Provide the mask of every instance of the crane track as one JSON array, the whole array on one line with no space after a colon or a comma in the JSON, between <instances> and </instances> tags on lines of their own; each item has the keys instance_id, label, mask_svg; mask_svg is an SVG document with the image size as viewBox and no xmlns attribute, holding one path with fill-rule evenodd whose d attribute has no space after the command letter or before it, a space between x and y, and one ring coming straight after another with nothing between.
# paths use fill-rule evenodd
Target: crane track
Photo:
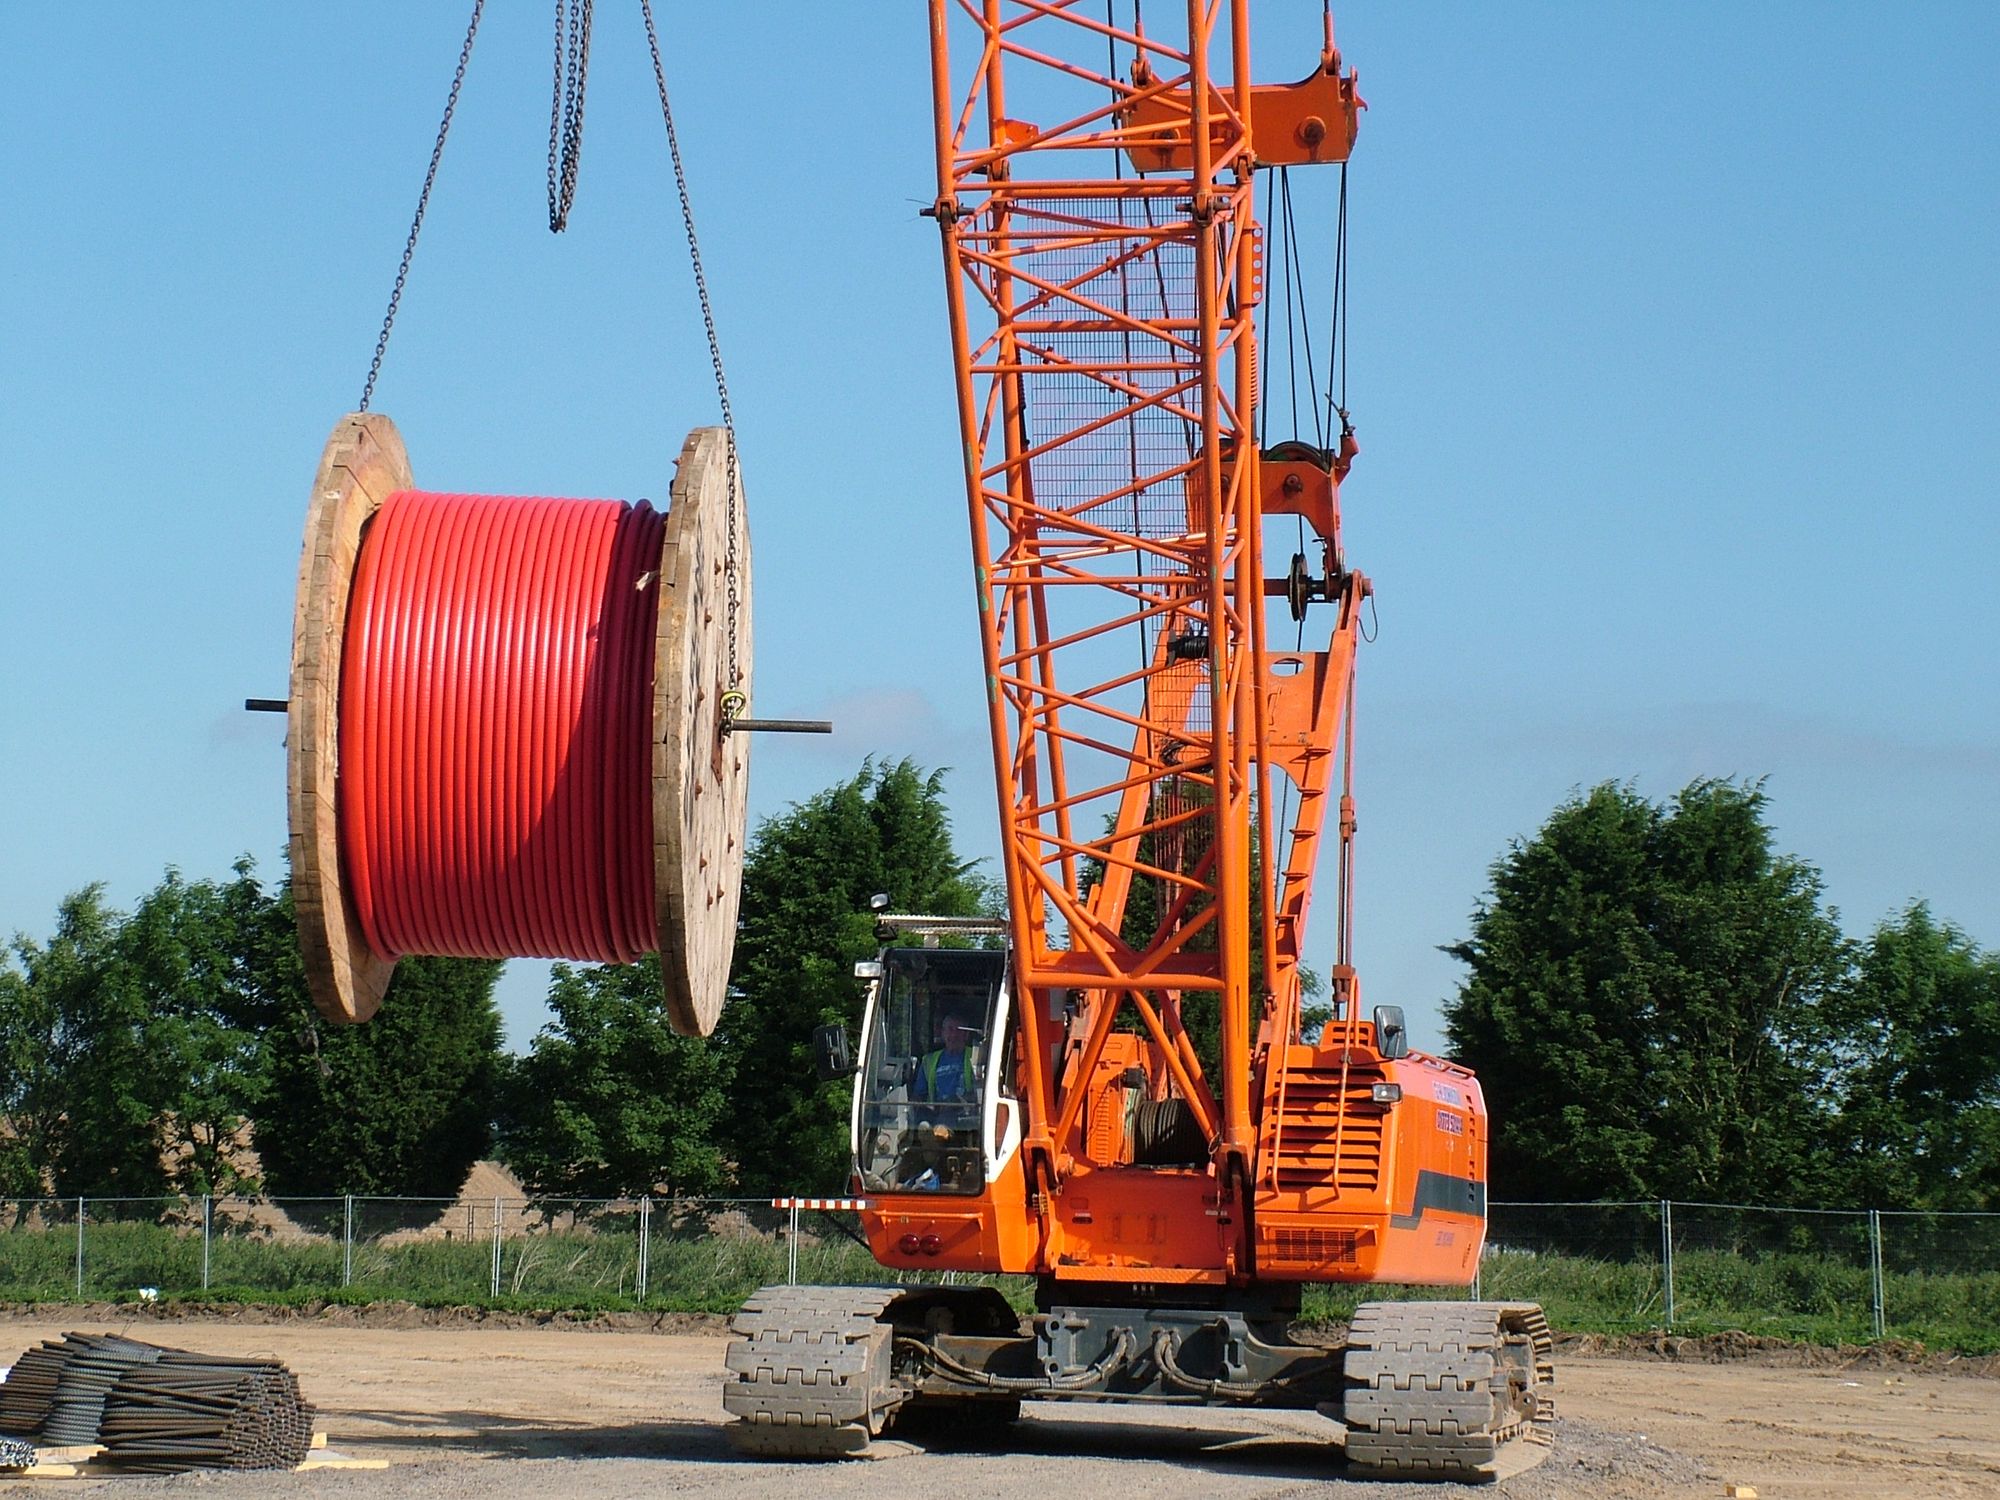
<instances>
[{"instance_id":1,"label":"crane track","mask_svg":"<svg viewBox=\"0 0 2000 1500\"><path fill-rule=\"evenodd\" d=\"M778 1286L764 1287L750 1297L730 1323L732 1338L725 1351L725 1367L734 1377L723 1385L723 1407L738 1419L727 1428L731 1442L741 1452L768 1457L809 1459L852 1457L862 1454L907 1393L891 1379L892 1326L878 1319L905 1288L873 1286Z\"/></svg>"},{"instance_id":2,"label":"crane track","mask_svg":"<svg viewBox=\"0 0 2000 1500\"><path fill-rule=\"evenodd\" d=\"M1380 1478L1491 1481L1532 1467L1549 1455L1553 1414L1552 1336L1539 1306L1518 1303L1374 1303L1356 1309L1343 1362L1348 1388L1339 1414L1347 1428L1346 1453L1349 1472Z\"/></svg>"},{"instance_id":3,"label":"crane track","mask_svg":"<svg viewBox=\"0 0 2000 1500\"><path fill-rule=\"evenodd\" d=\"M1549 1454L1553 1414L1552 1337L1539 1306L1516 1303L1374 1303L1356 1309L1343 1357L1344 1398L1320 1409L1345 1425L1346 1472L1359 1476L1421 1480L1491 1481L1531 1468ZM733 1319L725 1357L724 1408L737 1419L727 1428L732 1445L745 1454L781 1459L837 1459L863 1456L897 1411L916 1396L893 1373L891 1308L908 1287L770 1286L752 1295Z\"/></svg>"}]
</instances>

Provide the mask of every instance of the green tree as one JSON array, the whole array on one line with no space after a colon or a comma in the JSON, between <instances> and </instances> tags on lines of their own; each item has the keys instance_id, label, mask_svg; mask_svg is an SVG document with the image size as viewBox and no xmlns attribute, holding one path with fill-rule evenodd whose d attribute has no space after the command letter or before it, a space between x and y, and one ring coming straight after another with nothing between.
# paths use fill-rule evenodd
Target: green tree
<instances>
[{"instance_id":1,"label":"green tree","mask_svg":"<svg viewBox=\"0 0 2000 1500\"><path fill-rule=\"evenodd\" d=\"M662 1010L657 957L630 966L556 967L548 998L553 1017L512 1071L502 1115L501 1155L532 1191L545 1196L611 1198L643 1195L698 1196L715 1191L726 1175L715 1133L725 1110L726 1057L706 1040L675 1035Z\"/></svg>"},{"instance_id":2,"label":"green tree","mask_svg":"<svg viewBox=\"0 0 2000 1500\"><path fill-rule=\"evenodd\" d=\"M45 1110L61 1109L48 1164L48 1183L55 1194L141 1199L162 1196L169 1188L158 1125L168 1088L164 1070L154 1068L147 1039L149 1012L143 986L119 940L124 918L103 904L101 887L93 886L65 901L47 963L32 965L32 982L44 988L49 1070L44 1085Z\"/></svg>"},{"instance_id":3,"label":"green tree","mask_svg":"<svg viewBox=\"0 0 2000 1500\"><path fill-rule=\"evenodd\" d=\"M53 1189L58 1163L69 1156L72 1130L69 1082L81 1035L68 1018L88 1014L108 958L119 918L104 903L102 885L92 885L67 896L59 906L54 932L45 945L16 933L0 968L0 1106L8 1125L0 1152L5 1192L12 1197L40 1196Z\"/></svg>"},{"instance_id":4,"label":"green tree","mask_svg":"<svg viewBox=\"0 0 2000 1500\"><path fill-rule=\"evenodd\" d=\"M1847 948L1822 904L1818 872L1794 858L1773 854L1761 784L1700 779L1660 806L1625 785L1604 784L1559 806L1533 838L1518 842L1491 869L1491 891L1474 911L1472 936L1446 950L1471 969L1447 1015L1453 1055L1478 1071L1495 1124L1490 1175L1499 1196L1700 1197L1769 1202L1804 1202L1824 1191L1832 1056L1826 996L1846 971Z\"/></svg>"},{"instance_id":5,"label":"green tree","mask_svg":"<svg viewBox=\"0 0 2000 1500\"><path fill-rule=\"evenodd\" d=\"M1848 1066L1844 1069L1839 1127L1843 1185L1848 1200L1876 1207L1990 1211L2000 1209L2000 956L1982 953L1958 928L1938 921L1920 901L1876 930L1836 1004Z\"/></svg>"},{"instance_id":6,"label":"green tree","mask_svg":"<svg viewBox=\"0 0 2000 1500\"><path fill-rule=\"evenodd\" d=\"M493 961L409 956L399 962L378 1014L365 1024L346 1026L325 1022L310 1005L299 962L289 887L266 910L256 958L271 971L267 1017L270 1093L256 1115L255 1140L270 1192L283 1196L365 1195L456 1196L473 1164L489 1150L502 1068L501 1021L492 995L502 965Z\"/></svg>"},{"instance_id":7,"label":"green tree","mask_svg":"<svg viewBox=\"0 0 2000 1500\"><path fill-rule=\"evenodd\" d=\"M501 1029L491 994L499 965L438 958L401 963L380 1019L363 1028L328 1028L313 1014L305 991L289 894L266 894L245 857L228 881L188 880L172 868L126 917L109 908L97 884L66 897L47 944L17 935L0 961L0 1109L10 1126L0 1143L0 1193L152 1198L169 1192L226 1194L256 1188L243 1143L252 1133L270 1186L285 1194L390 1193L452 1196L489 1142Z\"/></svg>"},{"instance_id":8,"label":"green tree","mask_svg":"<svg viewBox=\"0 0 2000 1500\"><path fill-rule=\"evenodd\" d=\"M134 1065L144 1085L130 1090L135 1104L150 1104L157 1153L171 1189L188 1194L223 1194L255 1188L245 1160L248 1117L265 1095L264 1032L259 1022L267 1002L266 977L252 961L253 936L269 903L247 857L236 862L231 882L187 881L172 869L118 927L107 988L122 1013L137 1016L137 1057L116 1048L107 1059L115 1087L126 1087Z\"/></svg>"},{"instance_id":9,"label":"green tree","mask_svg":"<svg viewBox=\"0 0 2000 1500\"><path fill-rule=\"evenodd\" d=\"M23 946L31 959L40 953L20 937L0 951L0 1118L7 1123L0 1130L0 1201L42 1196L46 1179L48 1136L56 1121L43 1118L34 1109L40 1095L45 1093L46 1061L46 1029L37 1020L40 996L21 967Z\"/></svg>"},{"instance_id":10,"label":"green tree","mask_svg":"<svg viewBox=\"0 0 2000 1500\"><path fill-rule=\"evenodd\" d=\"M747 849L739 933L732 972L734 994L723 1010L714 1041L728 1061L727 1108L719 1134L742 1187L751 1190L838 1191L851 1169L848 1144L849 1084L820 1085L812 1066L811 1031L822 1023L859 1024L861 996L851 968L878 947L868 900L885 892L893 910L969 916L991 907L990 889L954 848L939 771L927 773L905 759L892 764L865 763L857 775L760 824Z\"/></svg>"},{"instance_id":11,"label":"green tree","mask_svg":"<svg viewBox=\"0 0 2000 1500\"><path fill-rule=\"evenodd\" d=\"M17 935L0 981L0 1048L7 1066L5 1105L13 1136L0 1167L12 1191L150 1199L167 1192L225 1192L241 1186L245 1115L262 1093L261 1040L254 1023L254 981L241 956L246 925L253 923L263 898L246 859L229 882L188 881L171 868L128 917L110 910L96 884L65 898L46 946Z\"/></svg>"}]
</instances>

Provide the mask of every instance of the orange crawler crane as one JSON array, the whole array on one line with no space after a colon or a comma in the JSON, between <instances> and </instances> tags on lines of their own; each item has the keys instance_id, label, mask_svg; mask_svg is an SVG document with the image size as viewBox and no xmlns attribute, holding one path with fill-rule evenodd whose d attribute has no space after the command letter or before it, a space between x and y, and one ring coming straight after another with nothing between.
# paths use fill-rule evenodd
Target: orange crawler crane
<instances>
[{"instance_id":1,"label":"orange crawler crane","mask_svg":"<svg viewBox=\"0 0 2000 1500\"><path fill-rule=\"evenodd\" d=\"M1484 1479L1542 1457L1552 1410L1549 1332L1538 1307L1461 1301L1364 1304L1341 1344L1292 1337L1303 1283L1472 1284L1485 1232L1486 1111L1468 1070L1410 1049L1396 1007L1363 1016L1350 946L1352 680L1366 581L1341 551L1338 507L1352 439L1261 441L1258 330L1268 248L1253 205L1260 174L1347 160L1361 103L1331 39L1304 80L1274 87L1250 83L1248 0L1191 0L1172 41L1076 0L929 0L939 184L931 214L942 234L1008 906L1004 923L880 914L889 947L859 970L868 994L858 1067L837 1027L817 1037L826 1074L854 1071L855 1183L872 1252L894 1272L1024 1273L1037 1279L1035 1311L1024 1321L992 1286L766 1287L735 1318L724 1397L742 1448L783 1456L854 1454L890 1424L924 1413L1006 1421L1030 1398L1315 1408L1336 1422L1350 1472ZM1301 960L1315 864L1330 837L1340 883L1330 1021L1304 1026Z\"/></svg>"}]
</instances>

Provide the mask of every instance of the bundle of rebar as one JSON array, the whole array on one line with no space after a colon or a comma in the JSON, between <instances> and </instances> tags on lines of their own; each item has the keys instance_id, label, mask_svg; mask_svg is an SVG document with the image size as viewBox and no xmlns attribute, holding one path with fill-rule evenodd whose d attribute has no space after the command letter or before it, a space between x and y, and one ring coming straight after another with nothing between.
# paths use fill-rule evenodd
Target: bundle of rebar
<instances>
[{"instance_id":1,"label":"bundle of rebar","mask_svg":"<svg viewBox=\"0 0 2000 1500\"><path fill-rule=\"evenodd\" d=\"M85 1445L100 1441L99 1432L111 1391L129 1371L159 1359L164 1351L157 1346L112 1335L65 1335L67 1348L48 1415L38 1434L48 1446Z\"/></svg>"},{"instance_id":2,"label":"bundle of rebar","mask_svg":"<svg viewBox=\"0 0 2000 1500\"><path fill-rule=\"evenodd\" d=\"M14 1364L5 1383L0 1383L0 1431L54 1445L95 1443L107 1395L127 1369L156 1359L161 1351L156 1346L115 1336L68 1333L59 1340L47 1341L25 1352Z\"/></svg>"},{"instance_id":3,"label":"bundle of rebar","mask_svg":"<svg viewBox=\"0 0 2000 1500\"><path fill-rule=\"evenodd\" d=\"M200 1468L243 1469L294 1469L310 1451L314 1411L302 1398L297 1377L276 1360L237 1359L163 1350L155 1362L128 1369L106 1399L98 1440L105 1446L99 1461L139 1472L175 1472Z\"/></svg>"},{"instance_id":4,"label":"bundle of rebar","mask_svg":"<svg viewBox=\"0 0 2000 1500\"><path fill-rule=\"evenodd\" d=\"M69 1346L66 1338L62 1340L48 1340L24 1352L14 1363L5 1382L0 1384L0 1432L29 1438L39 1433L48 1416Z\"/></svg>"},{"instance_id":5,"label":"bundle of rebar","mask_svg":"<svg viewBox=\"0 0 2000 1500\"><path fill-rule=\"evenodd\" d=\"M35 1438L50 1446L103 1444L99 1461L142 1472L177 1472L196 1468L289 1469L304 1461L310 1449L314 1411L302 1398L296 1375L277 1360L203 1355L114 1336L71 1333L25 1351L0 1386L0 1433L0 1470L33 1463Z\"/></svg>"}]
</instances>

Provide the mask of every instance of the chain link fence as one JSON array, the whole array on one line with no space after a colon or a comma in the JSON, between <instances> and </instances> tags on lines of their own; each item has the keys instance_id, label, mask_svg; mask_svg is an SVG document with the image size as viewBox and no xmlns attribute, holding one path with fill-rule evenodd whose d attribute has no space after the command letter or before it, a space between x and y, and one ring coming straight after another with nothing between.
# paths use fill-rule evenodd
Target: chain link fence
<instances>
[{"instance_id":1,"label":"chain link fence","mask_svg":"<svg viewBox=\"0 0 2000 1500\"><path fill-rule=\"evenodd\" d=\"M1476 1292L1490 1299L1540 1301L1557 1323L1610 1329L1700 1332L1733 1329L1787 1339L1862 1341L1897 1336L1986 1348L2000 1347L2000 1214L1798 1209L1660 1200L1637 1203L1494 1203L1489 1210L1487 1246Z\"/></svg>"},{"instance_id":2,"label":"chain link fence","mask_svg":"<svg viewBox=\"0 0 2000 1500\"><path fill-rule=\"evenodd\" d=\"M898 1279L869 1254L856 1212L782 1208L768 1198L657 1199L426 1199L349 1196L0 1200L0 1299L19 1302L229 1295L280 1300L409 1300L431 1305L486 1304L550 1307L721 1308L772 1282L863 1283Z\"/></svg>"},{"instance_id":3,"label":"chain link fence","mask_svg":"<svg viewBox=\"0 0 2000 1500\"><path fill-rule=\"evenodd\" d=\"M19 1302L212 1296L297 1302L406 1300L426 1304L725 1311L759 1285L784 1281L847 1284L905 1279L872 1259L853 1210L822 1210L764 1198L574 1200L532 1198L424 1199L359 1197L45 1198L0 1202L0 1299ZM1962 1344L1981 1329L2000 1347L2000 1214L1831 1211L1666 1201L1621 1203L1492 1203L1486 1249L1475 1286L1428 1294L1542 1302L1558 1326L1687 1332L1727 1329L1814 1340L1908 1337ZM1315 1306L1338 1310L1359 1297L1423 1294L1420 1290L1347 1288ZM1000 1286L1024 1306L1031 1295L1029 1277L976 1277Z\"/></svg>"}]
</instances>

